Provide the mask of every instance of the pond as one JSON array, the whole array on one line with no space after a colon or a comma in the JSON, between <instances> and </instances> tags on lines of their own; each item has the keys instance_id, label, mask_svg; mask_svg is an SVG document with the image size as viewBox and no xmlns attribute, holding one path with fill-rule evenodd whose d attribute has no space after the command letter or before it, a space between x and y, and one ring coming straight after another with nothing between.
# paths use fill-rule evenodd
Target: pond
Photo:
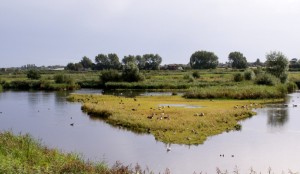
<instances>
[{"instance_id":1,"label":"pond","mask_svg":"<svg viewBox=\"0 0 300 174\"><path fill-rule=\"evenodd\" d=\"M256 110L257 115L241 122L242 126L242 130L225 133L215 136L209 138L204 144L196 146L177 145L171 144L171 151L167 151L167 145L156 141L153 136L146 134L138 134L128 131L110 126L99 120L94 120L82 112L80 103L71 103L66 101L67 92L23 92L7 91L0 94L0 130L10 130L16 133L28 133L49 147L58 148L65 152L75 152L80 154L86 159L97 161L105 161L112 166L117 160L125 164L130 164L134 165L138 163L145 168L147 166L156 173L163 172L166 168L170 169L171 173L188 173L199 172L216 173L216 166L223 170L227 169L231 173L237 167L241 173L249 173L251 167L257 172L267 173L269 166L276 173L288 172L289 170L300 172L300 167L299 163L300 159L300 117L299 113L300 109L300 93L296 93L289 95L285 104L270 105L266 108ZM102 90L80 90L74 92L85 93L101 94ZM153 95L148 93L145 95ZM71 126L72 122L75 126Z\"/></svg>"}]
</instances>

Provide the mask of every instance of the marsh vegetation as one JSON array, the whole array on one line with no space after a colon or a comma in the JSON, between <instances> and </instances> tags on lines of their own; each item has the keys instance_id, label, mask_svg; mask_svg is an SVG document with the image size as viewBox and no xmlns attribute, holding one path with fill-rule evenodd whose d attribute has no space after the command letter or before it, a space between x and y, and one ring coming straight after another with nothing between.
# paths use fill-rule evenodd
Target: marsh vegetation
<instances>
[{"instance_id":1,"label":"marsh vegetation","mask_svg":"<svg viewBox=\"0 0 300 174\"><path fill-rule=\"evenodd\" d=\"M274 102L274 100L239 100L219 99L215 100L205 99L201 100L187 99L180 96L139 96L134 98L130 98L118 96L102 95L95 95L73 94L68 97L68 101L78 102L82 102L82 110L87 113L92 117L97 117L112 125L129 129L136 132L149 133L155 136L156 139L165 143L188 144L201 144L210 136L222 133L223 131L238 130L241 128L238 122L243 119L253 116L256 113L251 109L263 107L263 104L270 102Z\"/></svg>"}]
</instances>

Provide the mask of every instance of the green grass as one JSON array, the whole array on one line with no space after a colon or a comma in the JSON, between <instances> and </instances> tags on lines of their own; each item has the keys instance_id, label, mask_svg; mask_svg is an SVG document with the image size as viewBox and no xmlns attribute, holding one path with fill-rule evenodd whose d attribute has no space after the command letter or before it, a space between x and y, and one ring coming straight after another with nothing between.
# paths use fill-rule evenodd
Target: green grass
<instances>
[{"instance_id":1,"label":"green grass","mask_svg":"<svg viewBox=\"0 0 300 174\"><path fill-rule=\"evenodd\" d=\"M206 88L217 87L221 88L235 86L239 88L244 88L252 85L254 90L256 87L260 88L259 85L254 84L254 80L243 81L239 82L234 82L234 74L241 71L237 70L225 69L218 68L220 69L208 70L197 70L197 72L200 76L199 78L194 78L193 74L196 70L178 71L157 70L155 71L140 71L145 76L145 80L140 82L135 82L131 83L127 82L112 82L102 83L99 77L102 71L86 71L80 72L58 71L46 71L41 73L41 77L40 82L47 82L50 89L54 90L58 88L59 89L58 85L51 85L55 83L53 78L59 74L63 74L72 79L79 86L85 88L94 88L117 89L131 89L154 90L181 90L190 91L190 89L199 88L204 88L207 92ZM33 83L33 81L27 78L25 72L15 73L1 74L0 77L3 88L18 88L19 86L14 84L17 82ZM289 77L290 81L297 82L298 86L300 85L300 79L299 72L289 72Z\"/></svg>"},{"instance_id":2,"label":"green grass","mask_svg":"<svg viewBox=\"0 0 300 174\"><path fill-rule=\"evenodd\" d=\"M102 163L96 163L84 162L78 155L74 154L64 154L54 149L50 149L42 145L33 139L28 135L20 135L16 136L9 132L2 132L0 135L0 173L12 174L15 173L74 173L109 173L109 169L106 164Z\"/></svg>"},{"instance_id":3,"label":"green grass","mask_svg":"<svg viewBox=\"0 0 300 174\"><path fill-rule=\"evenodd\" d=\"M210 136L222 133L223 131L237 130L241 128L238 122L243 119L253 116L255 114L251 109L255 107L262 107L263 103L276 101L274 100L211 100L207 99L203 100L187 99L177 96L141 96L134 98L130 98L107 95L95 95L73 94L68 97L68 101L82 102L82 110L86 112L93 118L97 117L112 125L128 129L140 133L150 133L158 140L166 143L187 144L201 144ZM191 106L191 108L187 107L179 107L183 105ZM104 112L106 114L103 119Z\"/></svg>"},{"instance_id":4,"label":"green grass","mask_svg":"<svg viewBox=\"0 0 300 174\"><path fill-rule=\"evenodd\" d=\"M187 98L206 99L219 98L228 99L270 99L283 98L286 94L287 93L284 89L283 91L282 88L287 88L287 86L270 86L254 85L248 84L250 85L230 86L216 86L208 88L195 88L191 89L183 95Z\"/></svg>"},{"instance_id":5,"label":"green grass","mask_svg":"<svg viewBox=\"0 0 300 174\"><path fill-rule=\"evenodd\" d=\"M50 149L35 140L28 134L24 135L14 135L10 132L0 132L0 173L7 174L18 174L20 173L25 174L40 173L55 174L59 173L72 174L123 174L149 173L153 173L149 169L143 170L140 165L136 164L135 166L129 165L124 165L120 162L116 162L113 166L109 167L106 163L102 162L93 162L85 161L78 155L74 153L63 153L56 149Z\"/></svg>"}]
</instances>

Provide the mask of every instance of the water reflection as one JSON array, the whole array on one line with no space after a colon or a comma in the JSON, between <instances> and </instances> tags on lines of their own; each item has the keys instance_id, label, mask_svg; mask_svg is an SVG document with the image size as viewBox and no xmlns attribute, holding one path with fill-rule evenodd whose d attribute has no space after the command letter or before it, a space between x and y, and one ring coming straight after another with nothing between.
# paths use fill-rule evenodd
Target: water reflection
<instances>
[{"instance_id":1,"label":"water reflection","mask_svg":"<svg viewBox=\"0 0 300 174\"><path fill-rule=\"evenodd\" d=\"M269 126L274 127L282 127L287 123L288 123L289 118L288 117L288 109L286 108L272 108L267 111L268 118L267 122Z\"/></svg>"}]
</instances>

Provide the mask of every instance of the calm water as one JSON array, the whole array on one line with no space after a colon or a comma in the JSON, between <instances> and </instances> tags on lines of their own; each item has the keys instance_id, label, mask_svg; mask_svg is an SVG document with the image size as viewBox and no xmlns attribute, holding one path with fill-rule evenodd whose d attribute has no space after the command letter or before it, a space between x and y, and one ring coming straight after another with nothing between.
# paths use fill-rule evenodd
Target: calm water
<instances>
[{"instance_id":1,"label":"calm water","mask_svg":"<svg viewBox=\"0 0 300 174\"><path fill-rule=\"evenodd\" d=\"M289 169L300 172L300 106L293 108L293 104L300 104L300 93L296 93L289 96L286 103L289 106L277 105L271 105L267 108L257 110L258 115L255 116L242 122L242 131L225 133L211 137L202 145L196 146L171 145L171 151L167 153L165 144L155 141L154 137L150 135L140 135L127 131L114 128L98 120L92 120L85 114L81 112L79 103L71 103L66 101L67 92L14 92L8 91L0 94L0 130L10 130L16 133L29 133L34 137L41 140L45 145L52 147L56 147L66 152L76 152L81 154L87 159L98 161L105 161L112 165L115 161L120 161L126 164L134 164L138 162L144 167L147 166L156 172L163 171L167 168L171 169L171 173L188 173L199 172L215 173L217 167L223 170L233 171L236 165L241 173L249 173L250 167L265 174L270 166L275 173L280 173L284 170L286 174ZM81 90L80 93L100 93L103 91L91 90ZM69 125L74 122L74 126ZM224 153L224 157L219 156Z\"/></svg>"}]
</instances>

